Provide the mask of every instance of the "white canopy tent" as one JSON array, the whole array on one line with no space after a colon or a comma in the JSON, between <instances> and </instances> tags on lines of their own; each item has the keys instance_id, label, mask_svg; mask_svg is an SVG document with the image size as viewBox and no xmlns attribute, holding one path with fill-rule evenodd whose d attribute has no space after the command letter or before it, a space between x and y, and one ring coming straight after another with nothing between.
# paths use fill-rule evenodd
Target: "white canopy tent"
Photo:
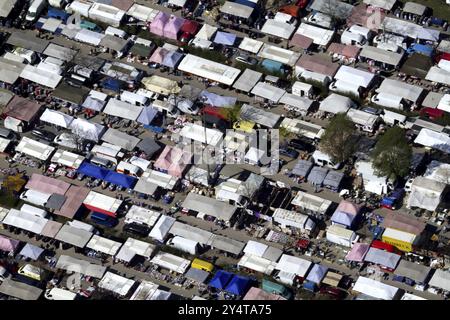
<instances>
[{"instance_id":1,"label":"white canopy tent","mask_svg":"<svg viewBox=\"0 0 450 320\"><path fill-rule=\"evenodd\" d=\"M260 58L273 60L290 66L294 66L300 57L301 53L285 49L274 45L264 44L261 50L259 51L258 56Z\"/></svg>"},{"instance_id":2,"label":"white canopy tent","mask_svg":"<svg viewBox=\"0 0 450 320\"><path fill-rule=\"evenodd\" d=\"M28 231L32 232L36 234L40 234L47 223L48 219L43 218L27 212L21 211L14 209L10 209L9 213L8 213L1 223L12 226Z\"/></svg>"},{"instance_id":3,"label":"white canopy tent","mask_svg":"<svg viewBox=\"0 0 450 320\"><path fill-rule=\"evenodd\" d=\"M247 19L250 17L254 10L252 7L237 3L236 2L226 1L219 9L221 13L226 14L227 14L245 19Z\"/></svg>"},{"instance_id":4,"label":"white canopy tent","mask_svg":"<svg viewBox=\"0 0 450 320\"><path fill-rule=\"evenodd\" d=\"M447 70L440 68L436 66L432 66L429 70L425 78L425 79L433 82L445 84L445 85L450 86L450 72Z\"/></svg>"},{"instance_id":5,"label":"white canopy tent","mask_svg":"<svg viewBox=\"0 0 450 320\"><path fill-rule=\"evenodd\" d=\"M57 150L51 159L52 164L53 163L57 163L65 167L77 169L85 159L86 158L82 156L68 151L62 150Z\"/></svg>"},{"instance_id":6,"label":"white canopy tent","mask_svg":"<svg viewBox=\"0 0 450 320\"><path fill-rule=\"evenodd\" d=\"M289 39L295 30L295 25L274 19L267 19L261 30L261 32L284 39Z\"/></svg>"},{"instance_id":7,"label":"white canopy tent","mask_svg":"<svg viewBox=\"0 0 450 320\"><path fill-rule=\"evenodd\" d=\"M354 84L359 87L366 88L370 85L374 78L375 74L365 71L347 66L343 65L345 66L341 66L334 77L336 80L340 80L345 82Z\"/></svg>"},{"instance_id":8,"label":"white canopy tent","mask_svg":"<svg viewBox=\"0 0 450 320\"><path fill-rule=\"evenodd\" d=\"M223 133L220 131L215 129L205 128L200 125L192 123L186 123L182 128L179 134L182 138L204 143L216 147L222 142Z\"/></svg>"},{"instance_id":9,"label":"white canopy tent","mask_svg":"<svg viewBox=\"0 0 450 320\"><path fill-rule=\"evenodd\" d=\"M66 224L62 226L58 233L55 237L55 239L69 244L80 248L84 248L90 239L92 237L93 233L89 231L72 226Z\"/></svg>"},{"instance_id":10,"label":"white canopy tent","mask_svg":"<svg viewBox=\"0 0 450 320\"><path fill-rule=\"evenodd\" d=\"M190 261L172 254L164 252L159 252L151 261L151 263L155 264L163 268L182 274L184 274L187 270L190 265Z\"/></svg>"},{"instance_id":11,"label":"white canopy tent","mask_svg":"<svg viewBox=\"0 0 450 320\"><path fill-rule=\"evenodd\" d=\"M115 257L118 259L126 262L130 262L133 258L133 257L137 255L141 256L145 258L150 258L155 248L155 246L149 243L139 240L132 238L128 238L119 251Z\"/></svg>"},{"instance_id":12,"label":"white canopy tent","mask_svg":"<svg viewBox=\"0 0 450 320\"><path fill-rule=\"evenodd\" d=\"M116 99L112 98L108 102L103 111L103 113L114 116L135 121L139 116L143 109L142 107L138 106Z\"/></svg>"},{"instance_id":13,"label":"white canopy tent","mask_svg":"<svg viewBox=\"0 0 450 320\"><path fill-rule=\"evenodd\" d=\"M62 79L63 78L59 74L50 72L40 68L30 65L26 65L23 69L20 75L21 78L25 79L30 81L52 89L56 88Z\"/></svg>"},{"instance_id":14,"label":"white canopy tent","mask_svg":"<svg viewBox=\"0 0 450 320\"><path fill-rule=\"evenodd\" d=\"M448 270L437 269L430 280L428 284L433 287L439 288L448 291L450 291L450 271Z\"/></svg>"},{"instance_id":15,"label":"white canopy tent","mask_svg":"<svg viewBox=\"0 0 450 320\"><path fill-rule=\"evenodd\" d=\"M263 273L267 275L271 275L276 266L276 262L254 255L250 254L246 254L239 260L238 265L238 267L242 267L250 269L259 272Z\"/></svg>"},{"instance_id":16,"label":"white canopy tent","mask_svg":"<svg viewBox=\"0 0 450 320\"><path fill-rule=\"evenodd\" d=\"M296 32L296 34L299 34L309 38L313 39L313 43L320 46L328 46L335 34L335 30L329 30L312 25L302 22L304 23L301 23Z\"/></svg>"},{"instance_id":17,"label":"white canopy tent","mask_svg":"<svg viewBox=\"0 0 450 320\"><path fill-rule=\"evenodd\" d=\"M333 93L332 93L321 102L319 108L320 111L336 114L339 113L346 113L354 104L354 103L350 98L340 95Z\"/></svg>"},{"instance_id":18,"label":"white canopy tent","mask_svg":"<svg viewBox=\"0 0 450 320\"><path fill-rule=\"evenodd\" d=\"M441 202L441 198L444 191L446 187L445 183L437 181L422 177L416 177L413 182L411 186L411 191L407 203L408 208L416 207L428 210L434 212Z\"/></svg>"},{"instance_id":19,"label":"white canopy tent","mask_svg":"<svg viewBox=\"0 0 450 320\"><path fill-rule=\"evenodd\" d=\"M282 89L265 82L258 82L252 90L251 93L257 96L262 97L271 101L275 103L278 103L279 101L286 92L286 91Z\"/></svg>"},{"instance_id":20,"label":"white canopy tent","mask_svg":"<svg viewBox=\"0 0 450 320\"><path fill-rule=\"evenodd\" d=\"M305 231L312 231L315 227L315 222L307 215L294 211L280 208L276 208L272 217L274 222L276 222L283 227L293 227Z\"/></svg>"},{"instance_id":21,"label":"white canopy tent","mask_svg":"<svg viewBox=\"0 0 450 320\"><path fill-rule=\"evenodd\" d=\"M111 291L121 296L126 296L131 289L135 285L135 281L118 275L108 271L100 281L98 284L98 287L105 290Z\"/></svg>"},{"instance_id":22,"label":"white canopy tent","mask_svg":"<svg viewBox=\"0 0 450 320\"><path fill-rule=\"evenodd\" d=\"M55 148L43 143L34 140L27 137L23 137L15 149L16 152L19 152L38 159L44 161L45 161L52 155L55 150Z\"/></svg>"},{"instance_id":23,"label":"white canopy tent","mask_svg":"<svg viewBox=\"0 0 450 320\"><path fill-rule=\"evenodd\" d=\"M93 236L87 244L86 247L99 252L104 253L108 255L114 256L122 245L122 243L111 240L107 238L96 235L93 235Z\"/></svg>"},{"instance_id":24,"label":"white canopy tent","mask_svg":"<svg viewBox=\"0 0 450 320\"><path fill-rule=\"evenodd\" d=\"M247 37L244 37L240 44L239 43L239 48L242 50L247 51L252 53L257 54L261 48L263 46L264 42Z\"/></svg>"},{"instance_id":25,"label":"white canopy tent","mask_svg":"<svg viewBox=\"0 0 450 320\"><path fill-rule=\"evenodd\" d=\"M77 135L85 139L91 140L97 142L99 141L105 129L105 127L97 123L92 122L79 118L75 118L72 122L70 126L72 133Z\"/></svg>"},{"instance_id":26,"label":"white canopy tent","mask_svg":"<svg viewBox=\"0 0 450 320\"><path fill-rule=\"evenodd\" d=\"M130 8L126 14L138 20L146 22L152 22L156 16L160 11L146 6L135 3L130 7Z\"/></svg>"},{"instance_id":27,"label":"white canopy tent","mask_svg":"<svg viewBox=\"0 0 450 320\"><path fill-rule=\"evenodd\" d=\"M380 86L376 91L378 93L383 93L397 96L410 101L416 103L419 98L422 94L424 90L422 87L417 86L405 83L398 80L389 79L385 79Z\"/></svg>"},{"instance_id":28,"label":"white canopy tent","mask_svg":"<svg viewBox=\"0 0 450 320\"><path fill-rule=\"evenodd\" d=\"M175 222L176 220L175 218L164 215L162 215L158 221L156 223L149 234L149 237L153 238L161 242L163 242L168 234L172 226Z\"/></svg>"},{"instance_id":29,"label":"white canopy tent","mask_svg":"<svg viewBox=\"0 0 450 320\"><path fill-rule=\"evenodd\" d=\"M439 150L445 153L450 153L450 139L449 135L441 132L437 132L429 129L424 128L420 130L419 134L413 142L421 145Z\"/></svg>"},{"instance_id":30,"label":"white canopy tent","mask_svg":"<svg viewBox=\"0 0 450 320\"><path fill-rule=\"evenodd\" d=\"M286 272L305 278L309 270L313 263L309 261L302 258L291 256L292 255L283 254L277 264L276 268L274 269Z\"/></svg>"},{"instance_id":31,"label":"white canopy tent","mask_svg":"<svg viewBox=\"0 0 450 320\"><path fill-rule=\"evenodd\" d=\"M415 39L420 39L424 40L435 41L434 42L439 40L440 32L437 30L425 28L415 23L390 17L385 17L383 24L383 29L388 32L390 32Z\"/></svg>"},{"instance_id":32,"label":"white canopy tent","mask_svg":"<svg viewBox=\"0 0 450 320\"><path fill-rule=\"evenodd\" d=\"M73 117L58 111L52 110L47 108L41 116L39 120L62 128L68 129L70 125L74 118Z\"/></svg>"},{"instance_id":33,"label":"white canopy tent","mask_svg":"<svg viewBox=\"0 0 450 320\"><path fill-rule=\"evenodd\" d=\"M74 272L100 279L102 278L106 271L107 267L100 265L94 264L82 259L78 259L67 255L61 255L58 260L56 264L56 268L65 270L69 272Z\"/></svg>"},{"instance_id":34,"label":"white canopy tent","mask_svg":"<svg viewBox=\"0 0 450 320\"><path fill-rule=\"evenodd\" d=\"M181 62L178 67L179 70L205 78L214 81L228 85L232 85L239 75L241 71L238 69L202 58L195 56L191 54L187 54Z\"/></svg>"},{"instance_id":35,"label":"white canopy tent","mask_svg":"<svg viewBox=\"0 0 450 320\"><path fill-rule=\"evenodd\" d=\"M104 38L105 34L85 29L81 29L76 33L75 38L75 40L89 44L93 46L99 46L100 42Z\"/></svg>"},{"instance_id":36,"label":"white canopy tent","mask_svg":"<svg viewBox=\"0 0 450 320\"><path fill-rule=\"evenodd\" d=\"M156 211L150 210L139 206L133 205L132 205L130 209L128 211L125 217L125 223L130 223L134 222L144 224L150 226L154 226L157 221L161 215L161 213Z\"/></svg>"},{"instance_id":37,"label":"white canopy tent","mask_svg":"<svg viewBox=\"0 0 450 320\"><path fill-rule=\"evenodd\" d=\"M360 276L353 287L353 291L359 292L378 299L389 300L393 300L398 293L399 289L390 285L385 284L379 281L365 277Z\"/></svg>"}]
</instances>

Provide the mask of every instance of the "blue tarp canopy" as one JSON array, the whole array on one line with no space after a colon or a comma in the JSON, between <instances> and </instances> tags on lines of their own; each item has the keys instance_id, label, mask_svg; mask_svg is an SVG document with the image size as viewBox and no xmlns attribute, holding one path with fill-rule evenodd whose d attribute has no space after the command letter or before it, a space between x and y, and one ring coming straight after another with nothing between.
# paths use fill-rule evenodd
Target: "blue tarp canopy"
<instances>
[{"instance_id":1,"label":"blue tarp canopy","mask_svg":"<svg viewBox=\"0 0 450 320\"><path fill-rule=\"evenodd\" d=\"M319 285L322 281L326 274L328 270L329 269L325 266L319 264L315 264L310 271L306 279L308 281L316 284Z\"/></svg>"},{"instance_id":2,"label":"blue tarp canopy","mask_svg":"<svg viewBox=\"0 0 450 320\"><path fill-rule=\"evenodd\" d=\"M417 44L413 44L408 50L408 53L416 52L430 57L433 55L433 51L434 51L433 47L426 45L415 43Z\"/></svg>"},{"instance_id":3,"label":"blue tarp canopy","mask_svg":"<svg viewBox=\"0 0 450 320\"><path fill-rule=\"evenodd\" d=\"M257 7L257 3L252 2L247 0L234 0L233 2L243 5L253 8L256 8Z\"/></svg>"},{"instance_id":4,"label":"blue tarp canopy","mask_svg":"<svg viewBox=\"0 0 450 320\"><path fill-rule=\"evenodd\" d=\"M282 69L283 65L282 63L272 60L268 59L264 59L261 64L262 67L269 71L279 71Z\"/></svg>"},{"instance_id":5,"label":"blue tarp canopy","mask_svg":"<svg viewBox=\"0 0 450 320\"><path fill-rule=\"evenodd\" d=\"M209 286L218 289L223 290L229 282L233 275L232 273L221 270L220 270L216 272L216 273L209 283Z\"/></svg>"},{"instance_id":6,"label":"blue tarp canopy","mask_svg":"<svg viewBox=\"0 0 450 320\"><path fill-rule=\"evenodd\" d=\"M236 35L235 34L219 31L217 31L216 35L213 42L219 44L227 45L231 46L234 45L236 39Z\"/></svg>"},{"instance_id":7,"label":"blue tarp canopy","mask_svg":"<svg viewBox=\"0 0 450 320\"><path fill-rule=\"evenodd\" d=\"M34 245L30 244L27 243L20 252L19 254L27 258L31 258L33 260L38 260L40 256L44 251L45 250L41 248Z\"/></svg>"},{"instance_id":8,"label":"blue tarp canopy","mask_svg":"<svg viewBox=\"0 0 450 320\"><path fill-rule=\"evenodd\" d=\"M314 185L318 186L322 186L324 180L329 170L327 168L319 167L315 166L311 171L308 176L308 182L309 182Z\"/></svg>"},{"instance_id":9,"label":"blue tarp canopy","mask_svg":"<svg viewBox=\"0 0 450 320\"><path fill-rule=\"evenodd\" d=\"M223 96L217 94L211 93L205 90L203 90L200 94L200 98L202 99L203 103L216 107L223 107L230 106L230 107L234 106L237 100L237 97Z\"/></svg>"},{"instance_id":10,"label":"blue tarp canopy","mask_svg":"<svg viewBox=\"0 0 450 320\"><path fill-rule=\"evenodd\" d=\"M120 187L128 188L132 189L138 180L134 177L116 172L114 171L109 171L107 175L104 180L115 185L122 186Z\"/></svg>"},{"instance_id":11,"label":"blue tarp canopy","mask_svg":"<svg viewBox=\"0 0 450 320\"><path fill-rule=\"evenodd\" d=\"M136 121L145 125L149 125L153 120L157 114L158 112L158 110L152 107L144 107L142 111Z\"/></svg>"},{"instance_id":12,"label":"blue tarp canopy","mask_svg":"<svg viewBox=\"0 0 450 320\"><path fill-rule=\"evenodd\" d=\"M330 170L326 176L323 182L324 186L326 186L334 190L338 191L339 188L343 179L344 179L345 174L341 172Z\"/></svg>"},{"instance_id":13,"label":"blue tarp canopy","mask_svg":"<svg viewBox=\"0 0 450 320\"><path fill-rule=\"evenodd\" d=\"M303 160L298 160L298 161L292 170L292 173L298 176L306 178L310 172L313 166L313 164L311 161Z\"/></svg>"},{"instance_id":14,"label":"blue tarp canopy","mask_svg":"<svg viewBox=\"0 0 450 320\"><path fill-rule=\"evenodd\" d=\"M99 166L97 166L87 162L83 162L77 170L78 173L81 173L87 175L85 176L93 177L97 179L99 179L104 180L107 175L108 175L109 172L110 171Z\"/></svg>"},{"instance_id":15,"label":"blue tarp canopy","mask_svg":"<svg viewBox=\"0 0 450 320\"><path fill-rule=\"evenodd\" d=\"M70 16L70 14L62 10L60 10L53 8L50 7L48 10L47 18L54 18L60 20L61 20L65 23Z\"/></svg>"},{"instance_id":16,"label":"blue tarp canopy","mask_svg":"<svg viewBox=\"0 0 450 320\"><path fill-rule=\"evenodd\" d=\"M107 77L109 78L105 78L102 82L102 86L107 89L114 91L119 92L124 85L122 81Z\"/></svg>"},{"instance_id":17,"label":"blue tarp canopy","mask_svg":"<svg viewBox=\"0 0 450 320\"><path fill-rule=\"evenodd\" d=\"M175 67L184 55L181 53L174 51L170 51L165 55L163 60L161 64L170 68L175 68Z\"/></svg>"},{"instance_id":18,"label":"blue tarp canopy","mask_svg":"<svg viewBox=\"0 0 450 320\"><path fill-rule=\"evenodd\" d=\"M241 296L245 295L251 285L252 281L250 278L241 276L235 275L225 289L225 291L226 291L235 295Z\"/></svg>"}]
</instances>

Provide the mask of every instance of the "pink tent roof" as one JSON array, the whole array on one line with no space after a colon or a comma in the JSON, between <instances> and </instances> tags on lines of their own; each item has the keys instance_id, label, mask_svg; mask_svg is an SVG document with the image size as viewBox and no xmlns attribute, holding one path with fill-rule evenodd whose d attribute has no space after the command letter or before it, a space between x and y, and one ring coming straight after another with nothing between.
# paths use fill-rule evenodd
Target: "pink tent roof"
<instances>
[{"instance_id":1,"label":"pink tent roof","mask_svg":"<svg viewBox=\"0 0 450 320\"><path fill-rule=\"evenodd\" d=\"M169 52L170 51L166 49L158 46L150 58L149 61L161 64L163 62L164 58Z\"/></svg>"},{"instance_id":2,"label":"pink tent roof","mask_svg":"<svg viewBox=\"0 0 450 320\"><path fill-rule=\"evenodd\" d=\"M178 37L178 33L183 25L185 21L185 19L177 17L172 15L167 23L164 27L164 36L170 39L175 39L175 41Z\"/></svg>"},{"instance_id":3,"label":"pink tent roof","mask_svg":"<svg viewBox=\"0 0 450 320\"><path fill-rule=\"evenodd\" d=\"M370 245L365 243L355 243L352 248L352 249L346 256L346 260L351 261L362 262L370 247Z\"/></svg>"},{"instance_id":4,"label":"pink tent roof","mask_svg":"<svg viewBox=\"0 0 450 320\"><path fill-rule=\"evenodd\" d=\"M14 252L17 248L20 243L20 241L3 236L0 235L0 250L2 250L8 252Z\"/></svg>"},{"instance_id":5,"label":"pink tent roof","mask_svg":"<svg viewBox=\"0 0 450 320\"><path fill-rule=\"evenodd\" d=\"M41 175L42 174L33 174L31 178L26 185L25 188L35 190L43 193L52 194L56 193L57 194L64 195L70 187L70 184L63 181Z\"/></svg>"},{"instance_id":6,"label":"pink tent roof","mask_svg":"<svg viewBox=\"0 0 450 320\"><path fill-rule=\"evenodd\" d=\"M256 287L252 287L247 293L244 297L243 300L286 300L286 299L278 295L269 293L261 289Z\"/></svg>"},{"instance_id":7,"label":"pink tent roof","mask_svg":"<svg viewBox=\"0 0 450 320\"><path fill-rule=\"evenodd\" d=\"M28 122L32 121L35 116L37 115L41 108L41 105L35 101L32 101L28 99L23 98L19 96L14 96L14 97L3 110L3 113L9 116L23 121Z\"/></svg>"},{"instance_id":8,"label":"pink tent roof","mask_svg":"<svg viewBox=\"0 0 450 320\"><path fill-rule=\"evenodd\" d=\"M52 238L54 238L59 231L62 227L62 223L50 220L49 219L41 232L41 235Z\"/></svg>"},{"instance_id":9,"label":"pink tent roof","mask_svg":"<svg viewBox=\"0 0 450 320\"><path fill-rule=\"evenodd\" d=\"M313 56L307 55L301 56L296 65L301 67L309 71L319 73L330 77L334 77L340 65L324 58L325 57L314 55Z\"/></svg>"},{"instance_id":10,"label":"pink tent roof","mask_svg":"<svg viewBox=\"0 0 450 320\"><path fill-rule=\"evenodd\" d=\"M351 14L347 19L347 26L358 25L366 26L375 31L378 31L380 24L385 20L386 14L382 9L378 8L373 8L373 7L369 10L367 5L362 3L362 4L353 7ZM377 20L373 19L373 17L377 17ZM377 14L373 13L377 12Z\"/></svg>"},{"instance_id":11,"label":"pink tent roof","mask_svg":"<svg viewBox=\"0 0 450 320\"><path fill-rule=\"evenodd\" d=\"M348 58L356 58L361 50L363 48L360 48L356 46L350 45L346 45L339 43L333 43L328 47L327 52L331 53L335 53L341 55L342 55Z\"/></svg>"},{"instance_id":12,"label":"pink tent roof","mask_svg":"<svg viewBox=\"0 0 450 320\"><path fill-rule=\"evenodd\" d=\"M68 218L73 218L79 209L89 192L89 189L83 187L72 185L65 194L66 198L67 198L60 210L56 210L54 213Z\"/></svg>"},{"instance_id":13,"label":"pink tent roof","mask_svg":"<svg viewBox=\"0 0 450 320\"><path fill-rule=\"evenodd\" d=\"M292 39L290 40L289 44L296 46L303 49L307 49L312 45L313 41L314 40L306 36L296 33Z\"/></svg>"},{"instance_id":14,"label":"pink tent roof","mask_svg":"<svg viewBox=\"0 0 450 320\"><path fill-rule=\"evenodd\" d=\"M164 36L164 28L166 24L170 18L170 15L161 11L160 11L153 21L151 22L150 27L150 32L157 35L162 36Z\"/></svg>"},{"instance_id":15,"label":"pink tent roof","mask_svg":"<svg viewBox=\"0 0 450 320\"><path fill-rule=\"evenodd\" d=\"M336 210L337 211L339 211L347 213L356 216L359 212L361 208L361 207L355 204L348 201L342 200L339 204Z\"/></svg>"},{"instance_id":16,"label":"pink tent roof","mask_svg":"<svg viewBox=\"0 0 450 320\"><path fill-rule=\"evenodd\" d=\"M388 213L384 219L381 227L395 229L413 234L418 235L422 233L426 226L425 223L415 218L408 215L397 213Z\"/></svg>"},{"instance_id":17,"label":"pink tent roof","mask_svg":"<svg viewBox=\"0 0 450 320\"><path fill-rule=\"evenodd\" d=\"M168 146L167 145L161 154L154 164L154 167L166 171L171 175L177 177L181 177L188 164L190 163L192 156L189 152L184 151L179 148Z\"/></svg>"}]
</instances>

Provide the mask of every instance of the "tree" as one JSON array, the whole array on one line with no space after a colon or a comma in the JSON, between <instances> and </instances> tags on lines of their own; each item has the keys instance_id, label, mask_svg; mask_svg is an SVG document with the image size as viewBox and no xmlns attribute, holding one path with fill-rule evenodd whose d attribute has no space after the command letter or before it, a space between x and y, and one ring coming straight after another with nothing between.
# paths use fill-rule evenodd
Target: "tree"
<instances>
[{"instance_id":1,"label":"tree","mask_svg":"<svg viewBox=\"0 0 450 320\"><path fill-rule=\"evenodd\" d=\"M385 176L389 178L395 179L399 177L403 177L408 174L411 162L412 154L412 147L409 145L405 135L405 131L399 127L392 127L386 131L386 133L379 138L372 153L373 165L375 172L378 176Z\"/></svg>"},{"instance_id":2,"label":"tree","mask_svg":"<svg viewBox=\"0 0 450 320\"><path fill-rule=\"evenodd\" d=\"M330 156L334 162L341 163L347 160L351 156L357 146L353 141L356 136L355 133L356 131L353 123L344 113L339 113L331 120L322 137L319 145L319 149Z\"/></svg>"},{"instance_id":3,"label":"tree","mask_svg":"<svg viewBox=\"0 0 450 320\"><path fill-rule=\"evenodd\" d=\"M233 107L225 109L227 119L232 123L234 123L240 119L240 117L241 105L237 104L233 106Z\"/></svg>"}]
</instances>

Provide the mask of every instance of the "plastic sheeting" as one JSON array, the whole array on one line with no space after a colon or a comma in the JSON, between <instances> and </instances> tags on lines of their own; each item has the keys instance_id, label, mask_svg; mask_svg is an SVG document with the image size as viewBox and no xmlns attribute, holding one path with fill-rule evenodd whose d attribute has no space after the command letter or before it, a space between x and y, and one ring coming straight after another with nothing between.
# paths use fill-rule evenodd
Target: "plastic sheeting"
<instances>
[{"instance_id":1,"label":"plastic sheeting","mask_svg":"<svg viewBox=\"0 0 450 320\"><path fill-rule=\"evenodd\" d=\"M208 285L211 287L221 290L225 289L225 288L230 281L233 276L233 274L229 272L222 270L220 270L216 272L216 273L209 283Z\"/></svg>"},{"instance_id":2,"label":"plastic sheeting","mask_svg":"<svg viewBox=\"0 0 450 320\"><path fill-rule=\"evenodd\" d=\"M234 106L237 100L237 97L225 96L223 96L203 90L200 94L200 96L204 104L210 105L216 107L230 107Z\"/></svg>"},{"instance_id":3,"label":"plastic sheeting","mask_svg":"<svg viewBox=\"0 0 450 320\"><path fill-rule=\"evenodd\" d=\"M322 265L318 264L314 264L314 265L309 272L307 277L306 280L314 283L318 285L321 283L325 276L328 270L328 268Z\"/></svg>"},{"instance_id":4,"label":"plastic sheeting","mask_svg":"<svg viewBox=\"0 0 450 320\"><path fill-rule=\"evenodd\" d=\"M27 258L29 258L33 260L38 260L44 251L45 250L41 248L31 244L27 243L24 247L20 252L19 254Z\"/></svg>"},{"instance_id":5,"label":"plastic sheeting","mask_svg":"<svg viewBox=\"0 0 450 320\"><path fill-rule=\"evenodd\" d=\"M314 165L313 164L311 161L303 160L298 160L298 162L297 162L292 170L292 173L298 176L303 177L307 177Z\"/></svg>"},{"instance_id":6,"label":"plastic sheeting","mask_svg":"<svg viewBox=\"0 0 450 320\"><path fill-rule=\"evenodd\" d=\"M365 262L369 262L384 266L391 269L395 269L401 258L401 256L397 254L396 254L372 247L368 251L364 259Z\"/></svg>"},{"instance_id":7,"label":"plastic sheeting","mask_svg":"<svg viewBox=\"0 0 450 320\"><path fill-rule=\"evenodd\" d=\"M308 182L309 182L314 185L318 186L322 186L326 176L329 170L327 168L321 167L317 167L316 165L311 171L308 176Z\"/></svg>"},{"instance_id":8,"label":"plastic sheeting","mask_svg":"<svg viewBox=\"0 0 450 320\"><path fill-rule=\"evenodd\" d=\"M251 285L252 281L250 278L242 276L235 275L226 287L225 290L226 291L233 294L238 296L242 296L246 294Z\"/></svg>"},{"instance_id":9,"label":"plastic sheeting","mask_svg":"<svg viewBox=\"0 0 450 320\"><path fill-rule=\"evenodd\" d=\"M350 261L363 262L365 256L370 248L370 245L365 243L355 243L352 248L348 253L345 258L346 260Z\"/></svg>"}]
</instances>

